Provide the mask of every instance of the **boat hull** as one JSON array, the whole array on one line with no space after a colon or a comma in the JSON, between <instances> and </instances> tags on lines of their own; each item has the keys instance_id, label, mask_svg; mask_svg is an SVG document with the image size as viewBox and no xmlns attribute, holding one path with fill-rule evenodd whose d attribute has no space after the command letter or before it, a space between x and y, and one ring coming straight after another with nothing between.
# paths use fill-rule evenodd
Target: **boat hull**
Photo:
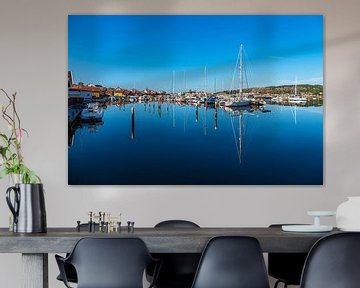
<instances>
[{"instance_id":1,"label":"boat hull","mask_svg":"<svg viewBox=\"0 0 360 288\"><path fill-rule=\"evenodd\" d=\"M80 119L84 121L100 121L102 120L104 111L101 109L100 111L94 112L88 111L88 109L84 109L80 115Z\"/></svg>"}]
</instances>

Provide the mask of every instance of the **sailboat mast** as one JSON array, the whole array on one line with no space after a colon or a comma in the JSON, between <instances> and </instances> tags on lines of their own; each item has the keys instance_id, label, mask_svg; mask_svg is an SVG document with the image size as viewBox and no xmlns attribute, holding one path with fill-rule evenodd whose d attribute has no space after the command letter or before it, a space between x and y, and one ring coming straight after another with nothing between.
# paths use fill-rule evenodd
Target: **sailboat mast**
<instances>
[{"instance_id":1,"label":"sailboat mast","mask_svg":"<svg viewBox=\"0 0 360 288\"><path fill-rule=\"evenodd\" d=\"M205 65L204 72L204 89L206 93L207 85L207 68Z\"/></svg>"},{"instance_id":2,"label":"sailboat mast","mask_svg":"<svg viewBox=\"0 0 360 288\"><path fill-rule=\"evenodd\" d=\"M243 91L242 92L243 88L243 44L241 44L240 47L240 55L239 59L240 63L239 68L240 72L239 81L239 97L242 97Z\"/></svg>"},{"instance_id":3,"label":"sailboat mast","mask_svg":"<svg viewBox=\"0 0 360 288\"><path fill-rule=\"evenodd\" d=\"M186 76L186 72L184 69L184 92L186 92L187 88Z\"/></svg>"},{"instance_id":4,"label":"sailboat mast","mask_svg":"<svg viewBox=\"0 0 360 288\"><path fill-rule=\"evenodd\" d=\"M175 71L173 71L172 86L172 93L174 96L175 92Z\"/></svg>"},{"instance_id":5,"label":"sailboat mast","mask_svg":"<svg viewBox=\"0 0 360 288\"><path fill-rule=\"evenodd\" d=\"M293 96L297 96L297 75L295 78L295 95Z\"/></svg>"}]
</instances>

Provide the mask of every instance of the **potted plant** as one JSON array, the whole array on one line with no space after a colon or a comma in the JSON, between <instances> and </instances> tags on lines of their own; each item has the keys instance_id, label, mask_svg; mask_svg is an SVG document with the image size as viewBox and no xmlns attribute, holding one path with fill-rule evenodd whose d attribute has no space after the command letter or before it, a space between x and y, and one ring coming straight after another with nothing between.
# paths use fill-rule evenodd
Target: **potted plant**
<instances>
[{"instance_id":1,"label":"potted plant","mask_svg":"<svg viewBox=\"0 0 360 288\"><path fill-rule=\"evenodd\" d=\"M40 177L37 175L25 165L21 147L24 134L28 137L28 132L22 127L20 118L16 108L16 93L10 95L1 88L0 91L5 97L5 104L0 104L1 116L8 128L7 133L0 132L0 179L9 175L14 186L8 188L6 194L6 200L13 216L13 223L12 228L14 232L46 232L46 220L45 203L42 183Z\"/></svg>"}]
</instances>

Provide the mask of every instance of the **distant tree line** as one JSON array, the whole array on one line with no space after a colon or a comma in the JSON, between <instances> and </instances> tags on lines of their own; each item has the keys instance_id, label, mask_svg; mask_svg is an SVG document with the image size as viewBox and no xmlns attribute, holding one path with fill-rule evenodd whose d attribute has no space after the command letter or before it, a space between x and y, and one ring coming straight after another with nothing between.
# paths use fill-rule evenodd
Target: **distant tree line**
<instances>
[{"instance_id":1,"label":"distant tree line","mask_svg":"<svg viewBox=\"0 0 360 288\"><path fill-rule=\"evenodd\" d=\"M249 93L271 94L290 94L294 93L294 85L283 85L281 86L256 87L245 89L242 91ZM300 94L323 95L323 87L324 86L320 85L300 84L302 85L297 85L297 93Z\"/></svg>"}]
</instances>

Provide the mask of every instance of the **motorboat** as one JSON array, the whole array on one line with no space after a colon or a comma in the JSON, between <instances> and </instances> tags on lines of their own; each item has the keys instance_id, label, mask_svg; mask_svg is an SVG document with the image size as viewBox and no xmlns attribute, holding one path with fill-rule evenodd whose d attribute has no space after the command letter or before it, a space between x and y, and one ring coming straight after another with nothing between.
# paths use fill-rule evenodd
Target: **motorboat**
<instances>
[{"instance_id":1,"label":"motorboat","mask_svg":"<svg viewBox=\"0 0 360 288\"><path fill-rule=\"evenodd\" d=\"M299 96L297 92L297 78L296 76L295 83L295 87L294 89L295 91L293 96L288 97L288 102L291 104L306 104L307 100L307 98Z\"/></svg>"},{"instance_id":2,"label":"motorboat","mask_svg":"<svg viewBox=\"0 0 360 288\"><path fill-rule=\"evenodd\" d=\"M306 104L307 102L307 98L298 96L293 95L295 96L293 96L288 98L288 102L292 104Z\"/></svg>"},{"instance_id":3,"label":"motorboat","mask_svg":"<svg viewBox=\"0 0 360 288\"><path fill-rule=\"evenodd\" d=\"M86 121L101 121L103 117L104 112L102 108L99 107L98 103L89 103L87 107L88 108L83 109L83 110L80 115L80 119Z\"/></svg>"}]
</instances>

